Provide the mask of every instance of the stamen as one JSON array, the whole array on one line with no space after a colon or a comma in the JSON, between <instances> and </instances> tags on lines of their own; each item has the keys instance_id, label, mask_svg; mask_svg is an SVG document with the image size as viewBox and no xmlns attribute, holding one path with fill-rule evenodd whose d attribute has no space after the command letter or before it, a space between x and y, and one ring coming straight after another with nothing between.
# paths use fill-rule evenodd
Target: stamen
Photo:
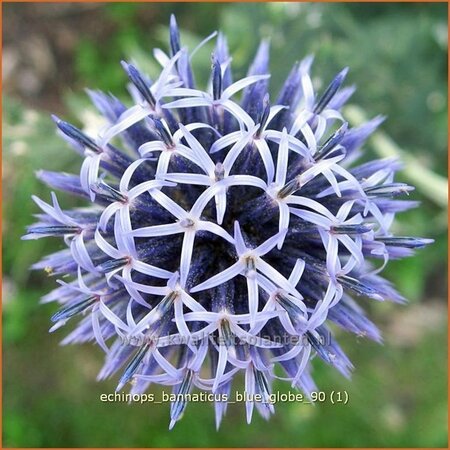
<instances>
[{"instance_id":1,"label":"stamen","mask_svg":"<svg viewBox=\"0 0 450 450\"><path fill-rule=\"evenodd\" d=\"M60 225L56 225L54 226L43 226L31 227L28 229L28 233L35 234L42 234L47 235L45 234L57 235L76 234L80 232L80 228L76 226Z\"/></svg>"},{"instance_id":2,"label":"stamen","mask_svg":"<svg viewBox=\"0 0 450 450\"><path fill-rule=\"evenodd\" d=\"M74 126L67 122L63 121L56 116L52 115L53 120L57 126L65 135L81 144L84 147L86 147L98 154L102 153L102 149L89 137L84 134L84 133Z\"/></svg>"},{"instance_id":3,"label":"stamen","mask_svg":"<svg viewBox=\"0 0 450 450\"><path fill-rule=\"evenodd\" d=\"M141 347L138 351L133 357L125 369L123 374L120 379L116 391L121 390L124 385L131 379L138 369L141 363L150 347L150 344L146 344Z\"/></svg>"},{"instance_id":4,"label":"stamen","mask_svg":"<svg viewBox=\"0 0 450 450\"><path fill-rule=\"evenodd\" d=\"M231 328L228 320L227 319L223 319L220 323L219 330L221 340L220 344L224 343L227 348L230 348L234 346L234 336L231 330Z\"/></svg>"},{"instance_id":5,"label":"stamen","mask_svg":"<svg viewBox=\"0 0 450 450\"><path fill-rule=\"evenodd\" d=\"M247 271L256 271L256 264L255 260L252 256L250 256L245 259L246 267Z\"/></svg>"},{"instance_id":6,"label":"stamen","mask_svg":"<svg viewBox=\"0 0 450 450\"><path fill-rule=\"evenodd\" d=\"M253 367L253 371L255 379L257 389L262 396L262 403L266 408L273 409L273 408L268 401L270 393L269 386L266 377L263 372L260 371Z\"/></svg>"},{"instance_id":7,"label":"stamen","mask_svg":"<svg viewBox=\"0 0 450 450\"><path fill-rule=\"evenodd\" d=\"M266 124L270 113L270 108L269 95L270 94L266 93L263 100L263 108L258 121L259 121L260 126L255 135L255 137L259 138Z\"/></svg>"},{"instance_id":8,"label":"stamen","mask_svg":"<svg viewBox=\"0 0 450 450\"><path fill-rule=\"evenodd\" d=\"M123 194L119 191L106 183L102 180L91 185L90 188L95 194L102 198L111 202L112 203L117 202L126 203L128 200L127 196Z\"/></svg>"},{"instance_id":9,"label":"stamen","mask_svg":"<svg viewBox=\"0 0 450 450\"><path fill-rule=\"evenodd\" d=\"M156 105L156 101L150 89L145 81L137 69L133 65L129 64L122 60L122 66L126 72L130 80L135 86L143 97L152 108L154 109Z\"/></svg>"},{"instance_id":10,"label":"stamen","mask_svg":"<svg viewBox=\"0 0 450 450\"><path fill-rule=\"evenodd\" d=\"M398 236L388 237L376 236L375 240L383 243L388 246L392 246L408 248L421 248L435 241L432 239L421 238L409 237L404 237Z\"/></svg>"},{"instance_id":11,"label":"stamen","mask_svg":"<svg viewBox=\"0 0 450 450\"><path fill-rule=\"evenodd\" d=\"M164 297L161 301L156 307L157 310L161 317L165 315L169 310L179 295L180 294L176 291L172 291Z\"/></svg>"},{"instance_id":12,"label":"stamen","mask_svg":"<svg viewBox=\"0 0 450 450\"><path fill-rule=\"evenodd\" d=\"M409 192L413 191L415 188L404 183L390 183L382 185L364 188L365 193L371 198L382 197L392 197L404 194L409 194Z\"/></svg>"},{"instance_id":13,"label":"stamen","mask_svg":"<svg viewBox=\"0 0 450 450\"><path fill-rule=\"evenodd\" d=\"M376 289L369 285L364 283L357 279L344 275L338 276L338 280L344 288L347 288L359 295L363 295L383 302L384 299L378 292Z\"/></svg>"},{"instance_id":14,"label":"stamen","mask_svg":"<svg viewBox=\"0 0 450 450\"><path fill-rule=\"evenodd\" d=\"M334 353L327 351L327 348L325 344L321 342L325 337L319 333L318 338L308 331L306 334L308 342L310 343L312 347L318 354L320 356L326 361L331 364L336 357Z\"/></svg>"},{"instance_id":15,"label":"stamen","mask_svg":"<svg viewBox=\"0 0 450 450\"><path fill-rule=\"evenodd\" d=\"M222 93L222 77L220 64L213 54L212 57L212 79L213 95L213 99L218 101L221 97Z\"/></svg>"},{"instance_id":16,"label":"stamen","mask_svg":"<svg viewBox=\"0 0 450 450\"><path fill-rule=\"evenodd\" d=\"M172 57L177 53L179 52L181 47L180 44L180 36L179 31L176 20L174 15L172 14L170 18L170 41L171 55Z\"/></svg>"},{"instance_id":17,"label":"stamen","mask_svg":"<svg viewBox=\"0 0 450 450\"><path fill-rule=\"evenodd\" d=\"M168 148L172 148L176 145L175 144L172 137L166 128L161 120L157 118L152 118L158 133L165 144Z\"/></svg>"},{"instance_id":18,"label":"stamen","mask_svg":"<svg viewBox=\"0 0 450 450\"><path fill-rule=\"evenodd\" d=\"M300 308L296 305L286 296L281 292L275 295L275 299L287 312L290 316L295 317L299 315L303 317L303 313Z\"/></svg>"},{"instance_id":19,"label":"stamen","mask_svg":"<svg viewBox=\"0 0 450 450\"><path fill-rule=\"evenodd\" d=\"M184 218L186 219L182 219L179 223L183 228L190 228L194 226L195 224L195 223L192 219L188 218Z\"/></svg>"},{"instance_id":20,"label":"stamen","mask_svg":"<svg viewBox=\"0 0 450 450\"><path fill-rule=\"evenodd\" d=\"M183 379L179 386L176 390L176 400L171 403L170 414L171 419L171 423L169 427L171 429L175 423L181 416L186 408L187 402L187 394L189 394L192 388L193 376L193 370L187 369Z\"/></svg>"},{"instance_id":21,"label":"stamen","mask_svg":"<svg viewBox=\"0 0 450 450\"><path fill-rule=\"evenodd\" d=\"M129 258L127 257L123 257L125 258L113 259L109 260L97 266L97 269L102 273L107 273L124 266L129 263Z\"/></svg>"},{"instance_id":22,"label":"stamen","mask_svg":"<svg viewBox=\"0 0 450 450\"><path fill-rule=\"evenodd\" d=\"M334 234L360 235L366 233L370 231L374 228L374 224L351 224L349 225L343 225L333 226L330 228L330 232Z\"/></svg>"},{"instance_id":23,"label":"stamen","mask_svg":"<svg viewBox=\"0 0 450 450\"><path fill-rule=\"evenodd\" d=\"M319 150L315 156L315 160L317 161L324 158L341 142L345 135L347 131L348 127L348 123L344 122L342 126L329 138Z\"/></svg>"},{"instance_id":24,"label":"stamen","mask_svg":"<svg viewBox=\"0 0 450 450\"><path fill-rule=\"evenodd\" d=\"M338 90L341 86L348 72L348 68L345 68L336 76L327 88L318 101L315 107L313 112L316 114L320 114L330 102Z\"/></svg>"},{"instance_id":25,"label":"stamen","mask_svg":"<svg viewBox=\"0 0 450 450\"><path fill-rule=\"evenodd\" d=\"M60 310L51 317L51 321L55 323L64 320L64 321L79 313L83 312L97 301L98 301L98 296L92 296L79 302L75 304L64 308Z\"/></svg>"},{"instance_id":26,"label":"stamen","mask_svg":"<svg viewBox=\"0 0 450 450\"><path fill-rule=\"evenodd\" d=\"M223 180L225 175L225 170L223 164L220 162L218 162L215 166L214 172L215 178L215 179L217 182Z\"/></svg>"},{"instance_id":27,"label":"stamen","mask_svg":"<svg viewBox=\"0 0 450 450\"><path fill-rule=\"evenodd\" d=\"M285 198L299 190L301 188L301 184L299 178L300 177L297 177L291 180L280 189L277 196L281 199Z\"/></svg>"}]
</instances>

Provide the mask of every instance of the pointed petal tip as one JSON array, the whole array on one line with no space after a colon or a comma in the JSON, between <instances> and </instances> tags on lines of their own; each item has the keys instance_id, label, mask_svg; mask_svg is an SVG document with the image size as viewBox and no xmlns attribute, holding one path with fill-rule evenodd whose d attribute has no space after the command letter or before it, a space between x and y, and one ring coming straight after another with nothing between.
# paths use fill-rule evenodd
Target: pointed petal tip
<instances>
[{"instance_id":1,"label":"pointed petal tip","mask_svg":"<svg viewBox=\"0 0 450 450\"><path fill-rule=\"evenodd\" d=\"M189 288L189 292L191 293L195 293L201 291L199 290L202 290L197 288L201 285L197 285L191 288Z\"/></svg>"},{"instance_id":2,"label":"pointed petal tip","mask_svg":"<svg viewBox=\"0 0 450 450\"><path fill-rule=\"evenodd\" d=\"M346 67L339 72L338 76L342 78L342 79L345 78L349 71L349 67L348 66Z\"/></svg>"},{"instance_id":3,"label":"pointed petal tip","mask_svg":"<svg viewBox=\"0 0 450 450\"><path fill-rule=\"evenodd\" d=\"M315 55L311 54L309 55L308 55L304 58L298 63L297 62L298 68L298 70L303 73L307 73L309 72L314 61L314 56Z\"/></svg>"},{"instance_id":4,"label":"pointed petal tip","mask_svg":"<svg viewBox=\"0 0 450 450\"><path fill-rule=\"evenodd\" d=\"M126 383L126 382L121 380L118 384L116 388L115 387L115 392L118 393L122 390Z\"/></svg>"},{"instance_id":5,"label":"pointed petal tip","mask_svg":"<svg viewBox=\"0 0 450 450\"><path fill-rule=\"evenodd\" d=\"M51 119L58 125L60 122L61 124L61 119L56 115L55 114L51 114Z\"/></svg>"},{"instance_id":6,"label":"pointed petal tip","mask_svg":"<svg viewBox=\"0 0 450 450\"><path fill-rule=\"evenodd\" d=\"M64 325L64 323L58 323L54 324L49 330L49 333L53 333L54 332L58 329Z\"/></svg>"}]
</instances>

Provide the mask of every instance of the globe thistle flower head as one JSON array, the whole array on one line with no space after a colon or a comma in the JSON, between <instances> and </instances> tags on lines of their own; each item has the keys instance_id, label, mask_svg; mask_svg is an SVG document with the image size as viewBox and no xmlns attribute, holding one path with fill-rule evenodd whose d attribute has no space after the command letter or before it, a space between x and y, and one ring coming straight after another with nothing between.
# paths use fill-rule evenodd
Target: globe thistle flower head
<instances>
[{"instance_id":1,"label":"globe thistle flower head","mask_svg":"<svg viewBox=\"0 0 450 450\"><path fill-rule=\"evenodd\" d=\"M170 53L157 49L153 54L162 67L159 77L152 81L133 64L121 62L128 77L132 107L101 91L88 91L89 97L107 124L91 135L54 116L58 132L83 158L78 175L40 171L38 177L53 189L84 197L86 208L63 210L53 191L50 203L32 197L42 211L23 239L53 236L63 238L66 248L48 256L33 266L65 279L42 300L61 304L52 318L52 331L76 321L76 327L63 339L63 344L97 342L107 355L99 380L118 374L118 392L131 384L131 393L144 393L153 383L171 387L174 395L170 411L170 428L181 418L194 387L209 393L214 401L217 427L225 413L234 380L240 372L245 380L246 416L250 423L254 407L266 419L275 411L270 399L272 381L281 378L308 395L316 388L310 372L314 354L349 378L353 366L329 330L331 323L354 334L380 342L381 335L356 301L360 296L375 300L404 301L391 284L379 275L389 260L410 256L413 250L432 242L428 239L393 236L389 230L396 213L416 206L416 202L401 199L414 188L393 180L401 164L389 158L356 164L362 145L383 120L380 116L358 127L350 127L340 110L355 89L343 87L348 69L342 69L326 88L316 93L311 78L312 56L294 65L274 102L269 95L269 43L263 40L245 78L234 81L225 36L213 33L207 40L217 37L211 61L210 84L205 91L197 87L190 63L192 55L183 47L174 16L170 23ZM274 366L280 366L285 376L276 375Z\"/></svg>"}]
</instances>

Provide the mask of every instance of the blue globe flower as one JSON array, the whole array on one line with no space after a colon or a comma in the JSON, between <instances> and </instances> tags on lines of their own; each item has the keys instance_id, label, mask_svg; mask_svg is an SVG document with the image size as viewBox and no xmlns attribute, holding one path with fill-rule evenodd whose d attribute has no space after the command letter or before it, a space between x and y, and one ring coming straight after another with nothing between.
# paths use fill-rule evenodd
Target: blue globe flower
<instances>
[{"instance_id":1,"label":"blue globe flower","mask_svg":"<svg viewBox=\"0 0 450 450\"><path fill-rule=\"evenodd\" d=\"M416 202L398 199L413 188L393 180L400 163L390 158L355 164L365 140L384 120L380 116L359 127L350 128L340 110L354 90L343 85L348 69L342 70L323 92L315 93L310 75L312 56L294 65L275 101L269 100L269 44L263 40L245 78L234 81L225 37L218 33L208 90L197 89L187 48L181 46L177 25L173 16L170 25L170 54L158 49L153 53L163 69L153 82L130 63L121 63L130 80L129 91L134 104L130 108L113 96L92 90L88 93L107 124L92 137L54 116L59 132L83 158L79 175L41 171L38 176L51 187L85 198L86 208L62 210L53 191L51 203L32 197L42 211L24 239L61 236L68 248L48 256L32 267L65 277L58 288L43 298L62 305L52 318L54 331L73 318L78 324L62 343L96 341L106 354L106 362L99 375L99 380L120 372L118 391L131 382L131 393L144 393L152 383L173 386L170 428L181 418L194 386L211 394L219 427L235 375L245 373L246 413L250 423L254 406L265 419L274 411L270 398L272 380L280 377L309 396L316 387L309 371L314 354L348 377L353 366L331 334L329 322L358 335L381 341L379 330L364 314L354 297L401 302L403 298L379 274L390 260L410 256L413 250L432 242L428 239L393 236L389 230L396 213L416 206ZM273 372L278 364L285 372L283 378Z\"/></svg>"}]
</instances>

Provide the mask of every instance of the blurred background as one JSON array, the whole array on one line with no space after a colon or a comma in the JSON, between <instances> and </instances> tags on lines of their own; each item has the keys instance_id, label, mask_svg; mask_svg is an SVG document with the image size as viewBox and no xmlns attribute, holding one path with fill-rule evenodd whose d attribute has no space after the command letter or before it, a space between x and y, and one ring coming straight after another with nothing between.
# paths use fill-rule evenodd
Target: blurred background
<instances>
[{"instance_id":1,"label":"blurred background","mask_svg":"<svg viewBox=\"0 0 450 450\"><path fill-rule=\"evenodd\" d=\"M447 237L447 4L269 3L263 4L209 3L7 4L3 4L3 414L3 444L7 447L276 447L447 447ZM102 351L93 345L62 347L57 344L65 332L47 333L56 305L39 305L39 298L55 286L54 279L27 269L44 255L63 246L54 240L20 241L37 208L30 198L33 193L49 199L49 191L33 177L37 169L77 171L81 161L57 135L48 114L55 113L84 127L96 118L83 90L87 87L109 91L124 99L126 78L119 60L134 59L152 75L157 68L150 52L153 47L167 48L169 15L174 12L182 32L182 44L193 48L209 33L220 28L228 37L236 76L243 76L261 37L271 37L271 86L274 96L294 62L314 52L314 82L320 89L344 66L351 67L347 82L358 87L346 111L352 125L381 113L388 118L366 147L365 159L396 154L407 162L398 179L418 186L411 198L423 201L421 207L400 216L394 226L398 234L432 237L437 243L402 262L391 263L384 273L410 302L403 306L360 301L384 333L383 346L350 335L338 336L356 368L350 382L315 360L314 377L322 391L347 390L350 398L347 405L278 403L275 414L267 424L256 413L250 427L245 422L244 405L231 405L218 433L215 429L212 404L189 404L184 419L168 432L168 405L101 403L99 394L113 392L117 379L99 383L94 380L102 364ZM201 49L193 61L199 83L205 83L209 73L211 44ZM63 207L74 206L76 200L60 195ZM288 387L279 383L273 387L285 393Z\"/></svg>"}]
</instances>

